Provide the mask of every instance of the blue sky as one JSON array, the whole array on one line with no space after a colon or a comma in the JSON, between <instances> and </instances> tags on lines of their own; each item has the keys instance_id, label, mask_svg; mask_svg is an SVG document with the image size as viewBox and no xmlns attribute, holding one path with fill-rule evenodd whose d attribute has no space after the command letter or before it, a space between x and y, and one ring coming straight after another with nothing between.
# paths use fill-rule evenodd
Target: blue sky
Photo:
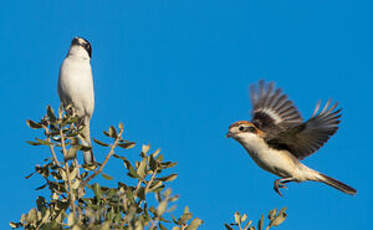
<instances>
[{"instance_id":1,"label":"blue sky","mask_svg":"<svg viewBox=\"0 0 373 230\"><path fill-rule=\"evenodd\" d=\"M223 224L232 221L234 211L245 212L256 221L260 214L273 208L287 206L289 218L280 229L367 229L371 224L372 189L371 168L372 156L371 139L372 90L373 60L372 3L368 1L292 1L288 0L242 1L204 1L188 0L182 1L148 0L140 1L83 1L5 1L0 8L0 95L2 103L0 138L2 146L2 160L0 164L2 179L0 214L1 229L7 229L9 221L17 220L20 214L35 206L35 199L39 193L33 190L42 182L37 177L27 181L23 178L47 155L47 149L41 151L25 144L37 134L25 126L25 119L39 119L44 113L47 104L57 107L59 103L56 88L59 67L68 49L72 37L79 35L89 39L93 47L92 61L96 96L96 106L92 122L92 136L102 139L102 130L121 121L126 125L126 137L138 143L150 143L154 149L160 147L168 159L178 162L179 179L171 184L173 191L181 197L178 203L179 211L188 204L192 212L205 221L202 229L223 229ZM290 184L283 199L272 191L273 182L276 178L257 167L239 144L225 137L228 126L236 120L248 120L251 107L248 96L248 86L260 79L272 80L288 94L306 119L311 115L317 100L332 98L339 101L344 110L340 130L319 152L304 160L305 164L355 187L358 191L357 196L351 197L324 185L315 183ZM119 165L114 164L106 171L119 179L125 173ZM104 158L104 152L95 155L99 160Z\"/></svg>"}]
</instances>

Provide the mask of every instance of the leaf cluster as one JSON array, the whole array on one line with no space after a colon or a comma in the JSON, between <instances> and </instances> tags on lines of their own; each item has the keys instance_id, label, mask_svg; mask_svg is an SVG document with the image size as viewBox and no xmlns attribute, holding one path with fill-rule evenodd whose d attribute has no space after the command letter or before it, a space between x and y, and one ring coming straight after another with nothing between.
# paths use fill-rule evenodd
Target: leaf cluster
<instances>
[{"instance_id":1,"label":"leaf cluster","mask_svg":"<svg viewBox=\"0 0 373 230\"><path fill-rule=\"evenodd\" d=\"M138 161L133 162L126 157L129 149L134 147L136 143L123 139L124 126L120 123L117 128L112 126L105 132L106 141L94 139L95 143L106 148L107 152L104 162L93 165L80 165L76 157L77 152L90 150L92 146L85 146L81 144L83 126L81 121L71 112L67 112L60 107L57 115L52 108L48 106L46 115L38 122L27 120L27 125L34 129L43 130L43 138L36 138L28 143L33 146L47 146L50 151L51 157L44 159L43 164L35 166L35 171L25 178L36 174L42 177L45 183L35 190L49 190L49 197L39 196L36 201L36 207L32 209L26 214L22 214L19 221L10 223L11 228L38 229L126 229L130 230L151 229L195 230L203 223L199 218L194 218L188 207L185 208L183 215L177 218L169 214L175 210L174 202L179 198L172 194L171 189L167 187L167 183L176 179L178 174L166 173L177 163L164 160L164 155L158 150L151 152L149 145L143 145L140 152ZM114 187L105 186L96 182L92 183L99 174L106 180L114 180L113 177L103 172L106 165L112 159L123 161L124 171L132 181L125 183L119 180Z\"/></svg>"},{"instance_id":2,"label":"leaf cluster","mask_svg":"<svg viewBox=\"0 0 373 230\"><path fill-rule=\"evenodd\" d=\"M257 224L257 228L254 227L256 226L252 226L253 221L247 221L247 214L245 214L241 215L239 212L235 212L234 217L235 222L230 224L225 224L226 229L229 230L234 230L234 226L238 227L239 230L264 230L264 217L262 214L260 219ZM278 209L274 209L269 212L267 216L269 221L269 222L265 230L269 230L270 228L274 226L278 226L283 223L287 216L286 212L285 214L286 209L284 206L278 213L277 210Z\"/></svg>"}]
</instances>

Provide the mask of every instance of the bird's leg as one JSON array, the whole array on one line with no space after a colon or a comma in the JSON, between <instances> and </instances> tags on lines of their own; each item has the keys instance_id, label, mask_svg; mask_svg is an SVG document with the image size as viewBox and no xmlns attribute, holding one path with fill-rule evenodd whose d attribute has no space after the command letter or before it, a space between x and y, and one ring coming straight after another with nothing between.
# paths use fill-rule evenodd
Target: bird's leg
<instances>
[{"instance_id":1,"label":"bird's leg","mask_svg":"<svg viewBox=\"0 0 373 230\"><path fill-rule=\"evenodd\" d=\"M281 197L282 195L281 191L280 193L280 188L285 188L287 189L286 183L291 182L295 180L293 177L289 177L287 178L283 178L275 180L274 185L274 189Z\"/></svg>"}]
</instances>

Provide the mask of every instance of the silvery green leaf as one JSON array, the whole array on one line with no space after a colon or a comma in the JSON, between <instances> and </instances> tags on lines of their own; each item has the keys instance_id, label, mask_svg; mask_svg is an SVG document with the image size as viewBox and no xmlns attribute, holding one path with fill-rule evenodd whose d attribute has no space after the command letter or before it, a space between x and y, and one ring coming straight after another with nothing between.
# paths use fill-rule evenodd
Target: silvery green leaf
<instances>
[{"instance_id":1,"label":"silvery green leaf","mask_svg":"<svg viewBox=\"0 0 373 230\"><path fill-rule=\"evenodd\" d=\"M123 123L120 122L118 126L121 131L122 129L123 131L124 127Z\"/></svg>"},{"instance_id":2,"label":"silvery green leaf","mask_svg":"<svg viewBox=\"0 0 373 230\"><path fill-rule=\"evenodd\" d=\"M113 177L106 174L102 172L101 171L101 176L107 180L113 180Z\"/></svg>"},{"instance_id":3,"label":"silvery green leaf","mask_svg":"<svg viewBox=\"0 0 373 230\"><path fill-rule=\"evenodd\" d=\"M94 138L94 140L93 138L94 142L102 146L107 147L110 145L105 143L101 141L99 141L99 140Z\"/></svg>"},{"instance_id":4,"label":"silvery green leaf","mask_svg":"<svg viewBox=\"0 0 373 230\"><path fill-rule=\"evenodd\" d=\"M201 219L197 218L195 218L186 229L187 230L196 230L203 222Z\"/></svg>"},{"instance_id":5,"label":"silvery green leaf","mask_svg":"<svg viewBox=\"0 0 373 230\"><path fill-rule=\"evenodd\" d=\"M285 212L286 211L286 207L285 207L281 209L279 213L275 218L272 222L271 220L270 226L277 226L281 224L286 219L287 215Z\"/></svg>"},{"instance_id":6,"label":"silvery green leaf","mask_svg":"<svg viewBox=\"0 0 373 230\"><path fill-rule=\"evenodd\" d=\"M169 182L175 180L177 178L177 174L172 174L170 175L165 177L161 177L157 179L160 180L164 182Z\"/></svg>"},{"instance_id":7,"label":"silvery green leaf","mask_svg":"<svg viewBox=\"0 0 373 230\"><path fill-rule=\"evenodd\" d=\"M276 215L277 211L276 207L275 209L271 210L268 215L269 220L272 221Z\"/></svg>"},{"instance_id":8,"label":"silvery green leaf","mask_svg":"<svg viewBox=\"0 0 373 230\"><path fill-rule=\"evenodd\" d=\"M247 217L247 215L245 214L242 216L241 217L240 222L242 223L246 221Z\"/></svg>"},{"instance_id":9,"label":"silvery green leaf","mask_svg":"<svg viewBox=\"0 0 373 230\"><path fill-rule=\"evenodd\" d=\"M31 120L26 120L26 124L31 128L35 129L39 129L42 128L42 125L38 123Z\"/></svg>"},{"instance_id":10,"label":"silvery green leaf","mask_svg":"<svg viewBox=\"0 0 373 230\"><path fill-rule=\"evenodd\" d=\"M146 166L147 166L146 161L144 158L140 163L137 170L137 174L141 177L139 178L144 178L145 174Z\"/></svg>"},{"instance_id":11,"label":"silvery green leaf","mask_svg":"<svg viewBox=\"0 0 373 230\"><path fill-rule=\"evenodd\" d=\"M261 218L258 222L258 230L263 230L264 220L263 214L262 216L261 214Z\"/></svg>"},{"instance_id":12,"label":"silvery green leaf","mask_svg":"<svg viewBox=\"0 0 373 230\"><path fill-rule=\"evenodd\" d=\"M244 229L248 229L249 227L252 223L251 219L250 221L247 222L244 228Z\"/></svg>"},{"instance_id":13,"label":"silvery green leaf","mask_svg":"<svg viewBox=\"0 0 373 230\"><path fill-rule=\"evenodd\" d=\"M150 145L142 145L142 152L146 154L149 150L150 149Z\"/></svg>"},{"instance_id":14,"label":"silvery green leaf","mask_svg":"<svg viewBox=\"0 0 373 230\"><path fill-rule=\"evenodd\" d=\"M52 122L55 122L56 120L57 119L53 110L51 107L51 106L48 105L47 108L47 114L49 118Z\"/></svg>"},{"instance_id":15,"label":"silvery green leaf","mask_svg":"<svg viewBox=\"0 0 373 230\"><path fill-rule=\"evenodd\" d=\"M163 214L165 211L167 207L168 202L166 199L162 201L161 202L157 208L157 216L159 216L163 215Z\"/></svg>"},{"instance_id":16,"label":"silvery green leaf","mask_svg":"<svg viewBox=\"0 0 373 230\"><path fill-rule=\"evenodd\" d=\"M136 143L134 142L127 142L125 143L118 143L118 147L119 146L122 148L126 149L130 149L134 147L135 147Z\"/></svg>"},{"instance_id":17,"label":"silvery green leaf","mask_svg":"<svg viewBox=\"0 0 373 230\"><path fill-rule=\"evenodd\" d=\"M234 214L234 218L236 223L239 224L241 224L241 217L239 212L237 210Z\"/></svg>"}]
</instances>

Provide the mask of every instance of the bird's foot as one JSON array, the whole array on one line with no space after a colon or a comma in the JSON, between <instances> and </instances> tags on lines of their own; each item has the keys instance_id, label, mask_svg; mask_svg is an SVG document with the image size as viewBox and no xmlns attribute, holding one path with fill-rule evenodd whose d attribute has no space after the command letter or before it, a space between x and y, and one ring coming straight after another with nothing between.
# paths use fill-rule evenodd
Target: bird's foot
<instances>
[{"instance_id":1,"label":"bird's foot","mask_svg":"<svg viewBox=\"0 0 373 230\"><path fill-rule=\"evenodd\" d=\"M283 179L277 179L276 181L275 179L274 186L274 190L281 196L283 196L280 190L280 188L284 188L287 189L287 187L281 180Z\"/></svg>"}]
</instances>

